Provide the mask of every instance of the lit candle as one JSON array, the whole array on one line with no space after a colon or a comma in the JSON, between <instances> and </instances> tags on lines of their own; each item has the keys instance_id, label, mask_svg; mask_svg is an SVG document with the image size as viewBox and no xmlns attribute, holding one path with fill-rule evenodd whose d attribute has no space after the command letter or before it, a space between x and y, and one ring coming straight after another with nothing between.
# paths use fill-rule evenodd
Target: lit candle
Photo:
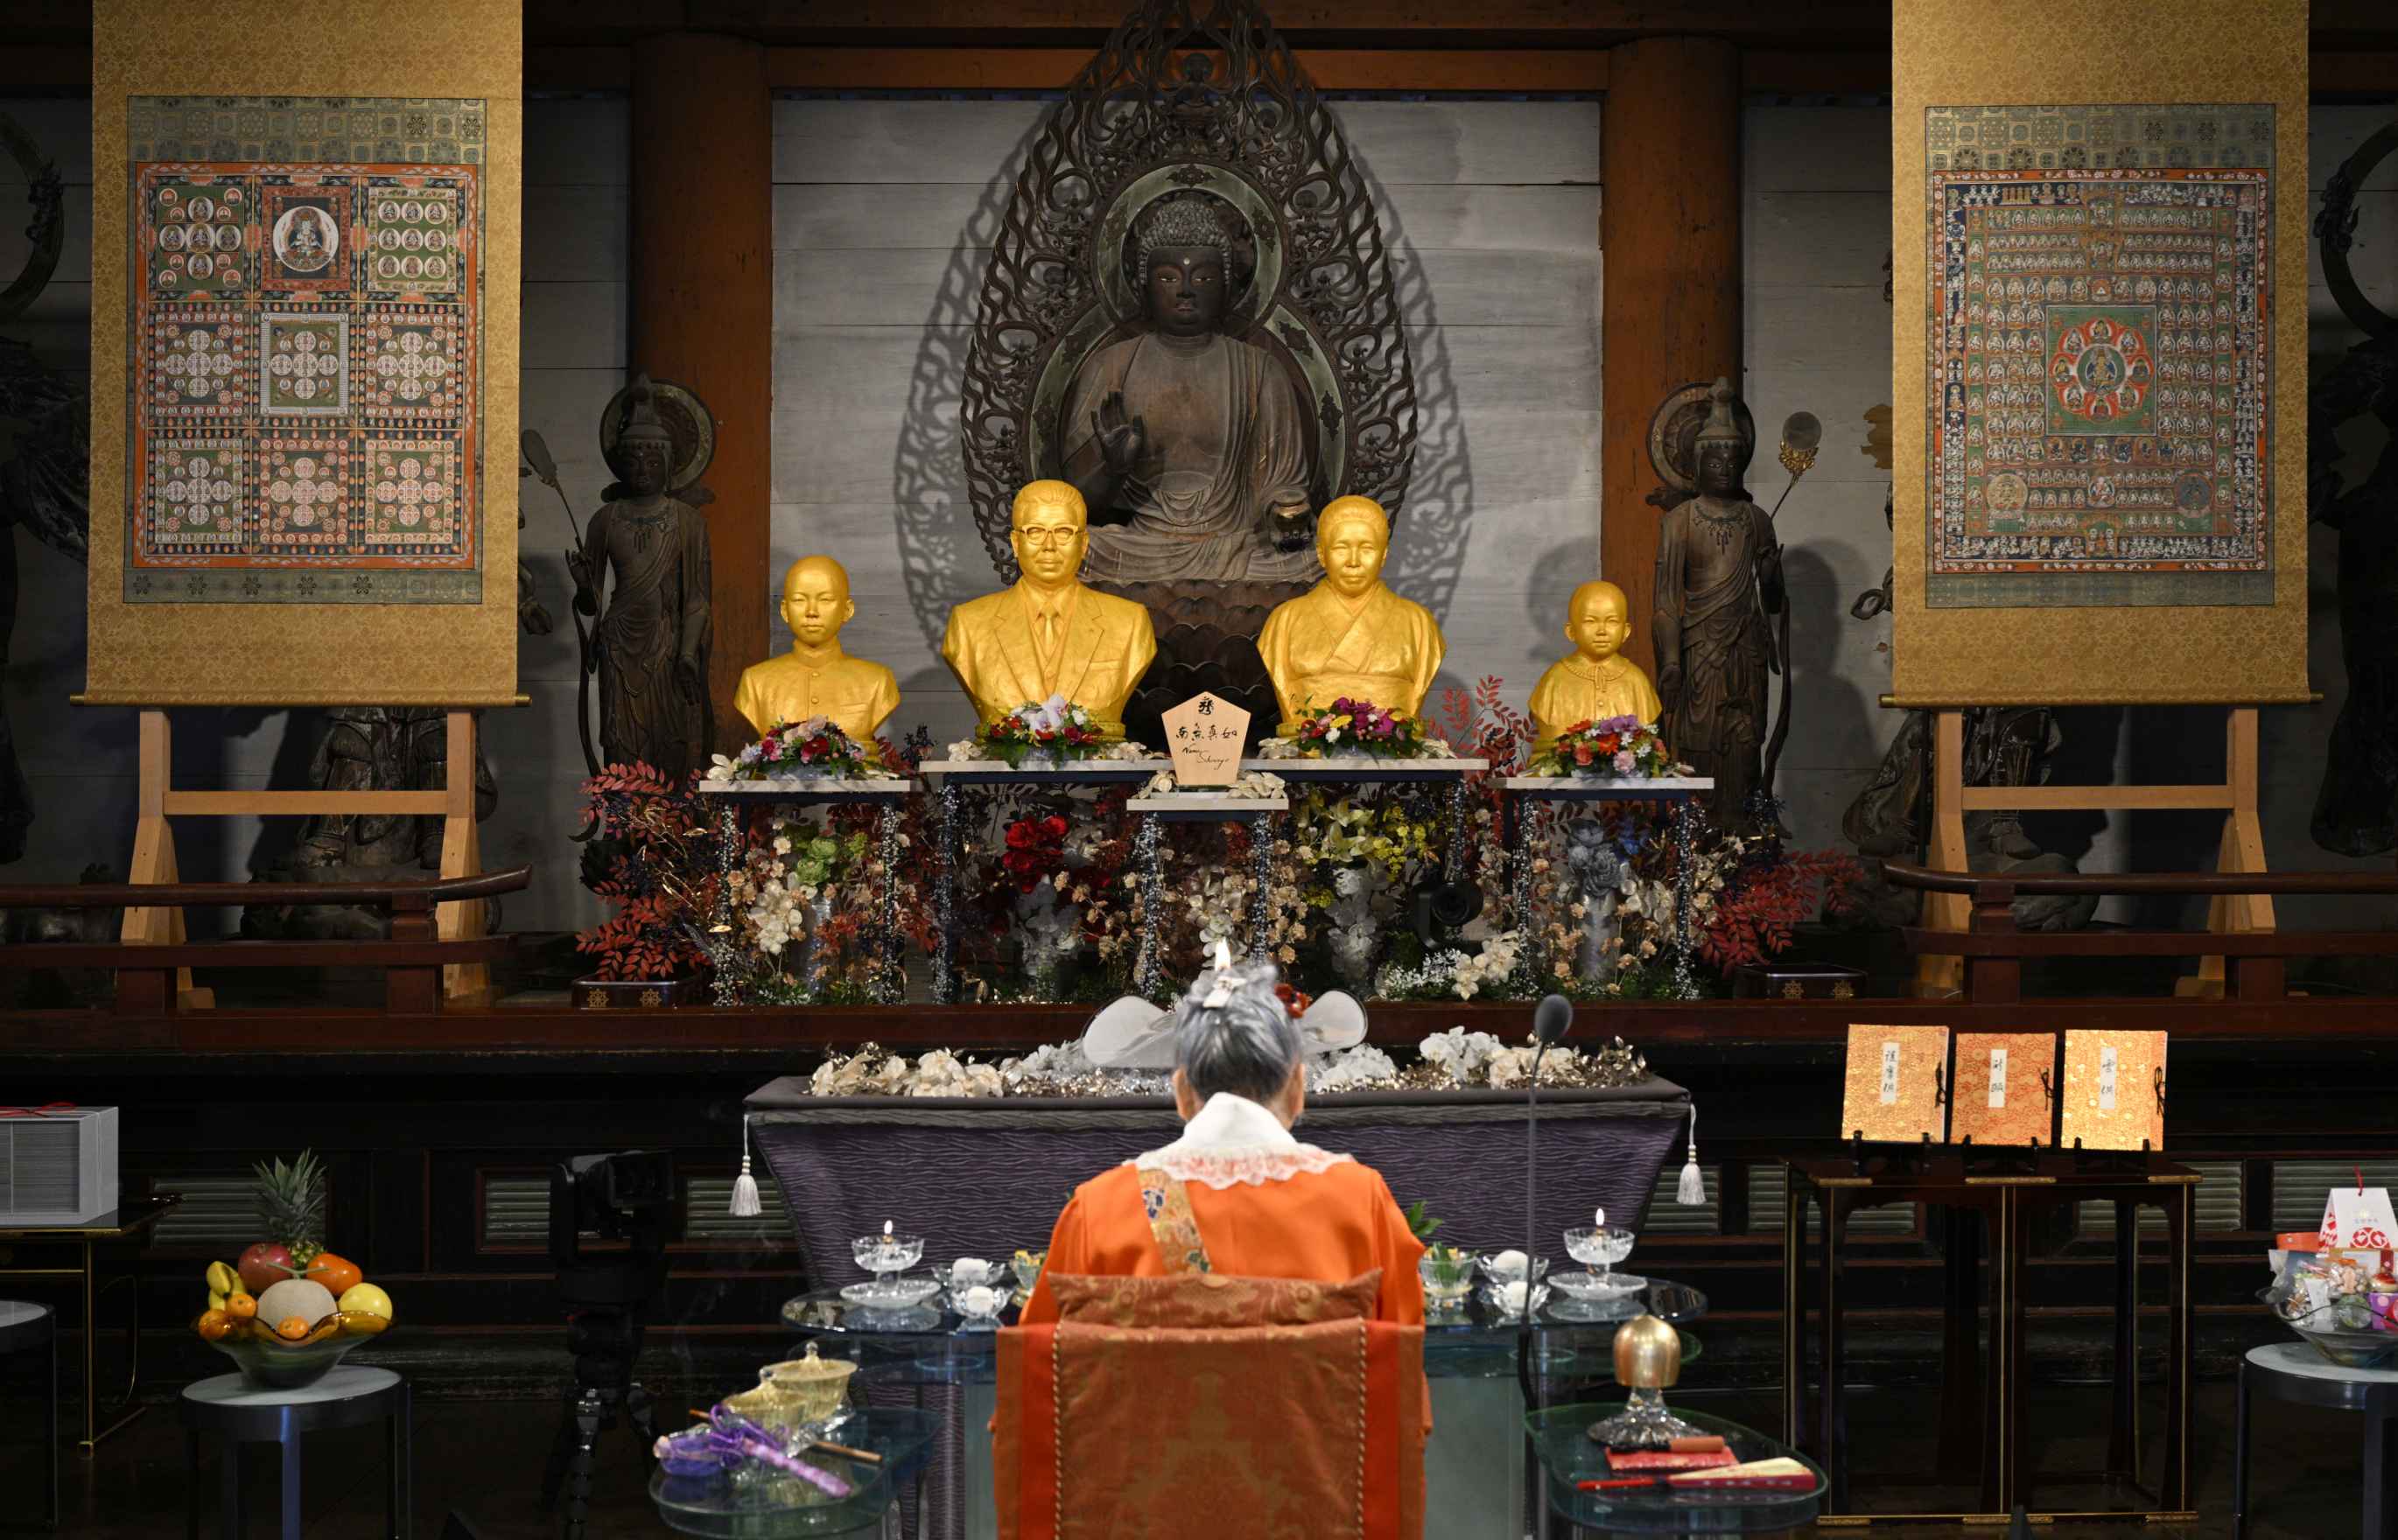
<instances>
[{"instance_id":1,"label":"lit candle","mask_svg":"<svg viewBox=\"0 0 2398 1540\"><path fill-rule=\"evenodd\" d=\"M1598 1227L1604 1229L1607 1222L1603 1206L1595 1209L1595 1225Z\"/></svg>"}]
</instances>

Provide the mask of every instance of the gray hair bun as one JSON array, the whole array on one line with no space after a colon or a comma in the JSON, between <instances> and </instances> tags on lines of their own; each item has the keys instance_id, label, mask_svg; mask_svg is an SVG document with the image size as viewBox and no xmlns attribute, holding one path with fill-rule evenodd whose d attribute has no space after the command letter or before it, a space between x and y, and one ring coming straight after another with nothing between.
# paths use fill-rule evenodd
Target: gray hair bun
<instances>
[{"instance_id":1,"label":"gray hair bun","mask_svg":"<svg viewBox=\"0 0 2398 1540\"><path fill-rule=\"evenodd\" d=\"M1222 1091L1262 1103L1279 1095L1304 1054L1300 1028L1274 990L1279 973L1270 961L1233 966L1227 959L1203 973L1177 1005L1175 1024L1176 1065L1201 1101Z\"/></svg>"}]
</instances>

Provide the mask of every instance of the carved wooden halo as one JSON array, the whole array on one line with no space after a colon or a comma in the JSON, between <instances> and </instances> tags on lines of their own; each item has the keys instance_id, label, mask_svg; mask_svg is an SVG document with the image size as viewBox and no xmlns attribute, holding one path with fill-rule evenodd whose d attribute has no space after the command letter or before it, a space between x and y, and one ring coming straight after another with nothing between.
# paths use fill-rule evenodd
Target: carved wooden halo
<instances>
[{"instance_id":1,"label":"carved wooden halo","mask_svg":"<svg viewBox=\"0 0 2398 1540\"><path fill-rule=\"evenodd\" d=\"M1055 471L1059 412L1076 369L1091 353L1138 328L1138 300L1123 270L1123 244L1136 216L1159 197L1195 191L1224 200L1247 224L1255 258L1247 285L1228 312L1224 332L1276 355L1315 427L1314 493L1320 500L1351 493L1375 498L1398 520L1405 500L1418 423L1412 367L1379 221L1340 127L1254 0L1140 0L1042 121L991 245L962 388L963 449L977 529L1004 581L1017 576L1008 540L1010 502L1023 482Z\"/></svg>"},{"instance_id":2,"label":"carved wooden halo","mask_svg":"<svg viewBox=\"0 0 2398 1540\"><path fill-rule=\"evenodd\" d=\"M1693 449L1697 435L1705 424L1710 409L1713 381L1691 382L1668 395L1652 418L1648 435L1649 453L1654 472L1668 488L1690 495L1697 492ZM1744 480L1755 451L1757 429L1746 403L1735 395L1732 404L1734 420L1741 435L1739 472Z\"/></svg>"},{"instance_id":3,"label":"carved wooden halo","mask_svg":"<svg viewBox=\"0 0 2398 1540\"><path fill-rule=\"evenodd\" d=\"M712 461L716 434L714 417L694 392L679 384L652 379L653 407L669 435L673 454L667 491L678 493L697 484ZM602 414L600 435L603 460L615 471L615 449L630 409L632 386L628 383L613 395Z\"/></svg>"},{"instance_id":4,"label":"carved wooden halo","mask_svg":"<svg viewBox=\"0 0 2398 1540\"><path fill-rule=\"evenodd\" d=\"M2379 163L2398 149L2398 122L2379 128L2345 160L2322 193L2323 207L2313 226L2321 249L2325 286L2341 313L2364 334L2378 339L2398 339L2398 318L2383 313L2363 291L2352 272L2350 258L2356 219L2354 197Z\"/></svg>"}]
</instances>

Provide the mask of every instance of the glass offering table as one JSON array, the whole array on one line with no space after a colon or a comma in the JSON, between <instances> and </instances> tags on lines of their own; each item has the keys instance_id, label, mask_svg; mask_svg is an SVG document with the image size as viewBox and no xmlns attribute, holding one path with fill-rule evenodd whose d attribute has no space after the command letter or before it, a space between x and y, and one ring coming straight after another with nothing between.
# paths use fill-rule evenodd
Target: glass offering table
<instances>
[{"instance_id":1,"label":"glass offering table","mask_svg":"<svg viewBox=\"0 0 2398 1540\"><path fill-rule=\"evenodd\" d=\"M1623 1411L1622 1404L1584 1404L1549 1408L1528 1414L1525 1420L1540 1465L1551 1510L1579 1528L1605 1533L1767 1533L1792 1530L1814 1521L1826 1483L1822 1470L1792 1449L1738 1424L1676 1406L1675 1413L1704 1433L1723 1436L1730 1450L1742 1463L1783 1456L1799 1461L1815 1478L1808 1491L1712 1491L1700 1487L1657 1487L1605 1492L1581 1491L1578 1482L1611 1476L1605 1449L1587 1435L1591 1425Z\"/></svg>"},{"instance_id":2,"label":"glass offering table","mask_svg":"<svg viewBox=\"0 0 2398 1540\"><path fill-rule=\"evenodd\" d=\"M844 1446L882 1456L879 1466L816 1450L801 1457L850 1481L855 1491L845 1498L832 1499L796 1476L755 1469L701 1477L675 1477L659 1468L651 1477L650 1494L667 1526L681 1533L734 1540L784 1540L788 1537L882 1534L890 1530L899 1492L921 1473L941 1432L943 1420L937 1413L906 1407L857 1408L831 1437Z\"/></svg>"},{"instance_id":3,"label":"glass offering table","mask_svg":"<svg viewBox=\"0 0 2398 1540\"><path fill-rule=\"evenodd\" d=\"M997 1319L967 1320L949 1306L946 1292L909 1310L859 1307L827 1291L794 1297L781 1310L784 1323L826 1354L858 1363L854 1395L873 1407L932 1407L947 1417L923 1490L917 1535L948 1540L988 1540L995 1534L989 1440L981 1432L994 1413L998 1328L1016 1322L1019 1306L1010 1306ZM1426 1451L1427 1533L1447 1540L1519 1540L1532 1529L1538 1489L1516 1372L1522 1323L1502 1318L1476 1297L1459 1310L1428 1316L1424 1347L1435 1429ZM1642 1290L1603 1305L1582 1306L1552 1291L1535 1317L1532 1363L1537 1383L1561 1397L1612 1377L1612 1339L1621 1322L1648 1312L1679 1327L1705 1314L1706 1297L1688 1286L1651 1278ZM1700 1358L1699 1342L1681 1332L1684 1364Z\"/></svg>"}]
</instances>

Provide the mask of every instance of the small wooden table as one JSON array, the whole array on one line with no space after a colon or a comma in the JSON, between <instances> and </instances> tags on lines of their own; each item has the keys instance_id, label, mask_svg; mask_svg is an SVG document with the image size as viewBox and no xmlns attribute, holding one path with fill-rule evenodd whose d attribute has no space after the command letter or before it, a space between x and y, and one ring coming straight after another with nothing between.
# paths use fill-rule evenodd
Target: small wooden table
<instances>
[{"instance_id":1,"label":"small wooden table","mask_svg":"<svg viewBox=\"0 0 2398 1540\"><path fill-rule=\"evenodd\" d=\"M1854 1209L1910 1201L1983 1216L1991 1238L1990 1330L1978 1387L1971 1369L1976 1351L1977 1239L1970 1225L1951 1225L1948 1246L1941 1445L1945 1464L1978 1447L1982 1513L1964 1518L2000 1523L2019 1505L2037 1521L2068 1516L2033 1510L2033 1476L2027 1454L2025 1397L2027 1269L2033 1216L2042 1209L2094 1200L2114 1203L2117 1277L2115 1379L2110 1413L2109 1475L2121 1473L2151 1503L2146 1509L2071 1513L2074 1521L2111 1519L2162 1522L2195 1522L2190 1480L2192 1315L2190 1294L2197 1173L2155 1155L2054 1152L1974 1155L1942 1146L1874 1159L1796 1159L1786 1162L1784 1329L1785 1438L1812 1453L1830 1474L1824 1511L1852 1524L1960 1518L1951 1513L1852 1513L1849 1507L1843 1366L1842 1273L1845 1221ZM2137 1431L2137 1206L2164 1210L2170 1254L2163 1467L2153 1492L2140 1484ZM1820 1241L1823 1384L1812 1426L1807 1407L1806 1211L1812 1198L1825 1213Z\"/></svg>"},{"instance_id":2,"label":"small wooden table","mask_svg":"<svg viewBox=\"0 0 2398 1540\"><path fill-rule=\"evenodd\" d=\"M178 1194L123 1199L118 1209L83 1225L0 1223L0 1248L69 1246L78 1248L75 1266L0 1265L0 1279L80 1279L82 1305L83 1433L77 1443L81 1453L91 1454L98 1442L140 1416L143 1409L136 1400L140 1329L139 1287L129 1270L100 1283L97 1264L101 1247L137 1240L182 1201ZM127 1328L128 1374L124 1398L103 1413L100 1406L97 1373L98 1345L98 1301L109 1289L125 1284L131 1306Z\"/></svg>"}]
</instances>

